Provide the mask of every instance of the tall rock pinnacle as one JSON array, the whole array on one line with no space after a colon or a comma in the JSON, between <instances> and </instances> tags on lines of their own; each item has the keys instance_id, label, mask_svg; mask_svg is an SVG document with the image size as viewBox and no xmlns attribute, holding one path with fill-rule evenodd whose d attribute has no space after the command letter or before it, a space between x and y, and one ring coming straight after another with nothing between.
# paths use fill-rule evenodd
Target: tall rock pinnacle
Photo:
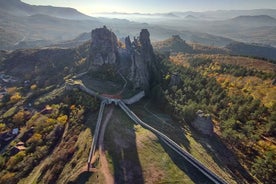
<instances>
[{"instance_id":1,"label":"tall rock pinnacle","mask_svg":"<svg viewBox=\"0 0 276 184\"><path fill-rule=\"evenodd\" d=\"M131 55L131 67L130 80L133 82L134 88L141 88L145 90L148 90L150 86L150 82L151 74L153 70L155 60L155 56L153 50L150 40L150 35L147 29L142 29L140 33L138 40L136 39L135 38L133 43L134 47L135 48L130 51Z\"/></svg>"},{"instance_id":2,"label":"tall rock pinnacle","mask_svg":"<svg viewBox=\"0 0 276 184\"><path fill-rule=\"evenodd\" d=\"M116 35L104 26L103 28L98 28L94 30L93 29L91 35L92 41L90 46L89 55L89 61L90 61L92 65L100 66L104 64L115 64L117 59L118 51L118 44Z\"/></svg>"}]
</instances>

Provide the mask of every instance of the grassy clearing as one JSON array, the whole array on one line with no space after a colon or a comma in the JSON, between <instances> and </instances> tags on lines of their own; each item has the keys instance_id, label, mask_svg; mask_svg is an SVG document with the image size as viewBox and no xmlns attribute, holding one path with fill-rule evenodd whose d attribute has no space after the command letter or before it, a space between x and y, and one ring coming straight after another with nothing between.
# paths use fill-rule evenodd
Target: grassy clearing
<instances>
[{"instance_id":1,"label":"grassy clearing","mask_svg":"<svg viewBox=\"0 0 276 184\"><path fill-rule=\"evenodd\" d=\"M91 132L89 128L88 128L79 134L78 140L76 143L78 150L74 155L72 159L65 165L63 170L59 178L60 178L58 182L59 183L67 183L70 181L75 181L78 176L83 170L84 168L86 169L87 160L92 140Z\"/></svg>"},{"instance_id":2,"label":"grassy clearing","mask_svg":"<svg viewBox=\"0 0 276 184\"><path fill-rule=\"evenodd\" d=\"M159 140L154 134L138 125L135 125L121 110L117 109L113 112L113 117L108 126L105 139L105 146L111 170L114 174L115 180L118 183L206 183L206 178L189 166L189 164L174 153L162 143Z\"/></svg>"},{"instance_id":3,"label":"grassy clearing","mask_svg":"<svg viewBox=\"0 0 276 184\"><path fill-rule=\"evenodd\" d=\"M226 164L224 159L232 160L232 158L227 158L217 154L226 154L221 151L217 153L218 149L222 149L225 150L226 148L217 138L213 138L205 137L195 131L191 129L186 125L182 125L176 122L175 122L166 115L156 109L152 106L147 107L147 111L145 108L145 101L131 107L134 111L141 119L150 124L150 125L164 133L180 145L206 166L225 180L230 183L236 183L233 177L229 174L229 170L227 169ZM152 114L158 115L159 118L157 118ZM227 154L227 156L231 156L231 154Z\"/></svg>"}]
</instances>

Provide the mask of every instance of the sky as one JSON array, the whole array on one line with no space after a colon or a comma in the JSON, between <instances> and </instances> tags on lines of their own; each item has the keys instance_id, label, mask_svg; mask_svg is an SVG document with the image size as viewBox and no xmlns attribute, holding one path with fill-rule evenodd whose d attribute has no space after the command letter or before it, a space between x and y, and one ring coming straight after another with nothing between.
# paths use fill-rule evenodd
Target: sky
<instances>
[{"instance_id":1,"label":"sky","mask_svg":"<svg viewBox=\"0 0 276 184\"><path fill-rule=\"evenodd\" d=\"M235 10L258 9L267 8L272 9L276 9L276 0L20 0L26 3L36 5L47 5L63 7L71 7L76 9L88 15L105 12L116 12L133 13L137 12L142 13L164 13L176 11L194 11L201 12L199 11L218 10Z\"/></svg>"}]
</instances>

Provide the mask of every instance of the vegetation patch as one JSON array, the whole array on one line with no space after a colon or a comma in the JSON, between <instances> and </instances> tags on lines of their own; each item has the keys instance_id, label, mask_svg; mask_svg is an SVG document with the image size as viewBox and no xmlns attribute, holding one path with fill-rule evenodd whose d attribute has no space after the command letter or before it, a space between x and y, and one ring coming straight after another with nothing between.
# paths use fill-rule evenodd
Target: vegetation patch
<instances>
[{"instance_id":1,"label":"vegetation patch","mask_svg":"<svg viewBox=\"0 0 276 184\"><path fill-rule=\"evenodd\" d=\"M269 180L268 175L274 175L275 171L268 169L275 166L276 162L270 162L268 168L259 168L259 170L266 170L267 174L266 176L258 174L260 172L254 170L256 162L260 158L265 162L266 157L263 155L269 155L270 152L276 153L271 147L261 147L256 144L265 137L270 137L275 140L275 103L274 95L270 92L275 90L271 80L275 78L275 74L271 70L275 70L275 65L268 63L262 67L254 69L250 66L244 66L238 62L232 62L239 57L224 56L225 58L219 55L217 57L210 55L183 55L171 56L170 61L165 58L161 67L163 68L163 81L161 85L153 88L156 100L160 107L167 107L164 110L178 120L184 123L191 122L195 116L195 112L199 109L211 114L217 120L219 133L228 146L235 150L244 166L252 169L257 177L263 181ZM265 89L258 91L258 84L253 87L252 77L258 80ZM220 76L228 76L233 79L237 79L236 82L223 80ZM266 95L256 94L263 91ZM247 86L243 86L243 82L247 82ZM223 61L216 61L221 58ZM271 98L268 103L267 98ZM257 61L262 63L266 61Z\"/></svg>"}]
</instances>

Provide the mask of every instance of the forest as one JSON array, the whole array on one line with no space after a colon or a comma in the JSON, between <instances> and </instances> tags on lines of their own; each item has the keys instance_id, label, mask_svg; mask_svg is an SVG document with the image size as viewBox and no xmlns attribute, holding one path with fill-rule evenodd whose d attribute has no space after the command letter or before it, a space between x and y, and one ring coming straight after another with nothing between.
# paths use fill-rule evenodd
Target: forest
<instances>
[{"instance_id":1,"label":"forest","mask_svg":"<svg viewBox=\"0 0 276 184\"><path fill-rule=\"evenodd\" d=\"M201 110L211 115L220 131L218 133L225 143L232 149L234 149L242 163L250 169L251 173L264 183L272 183L276 182L276 168L275 145L265 139L268 137L275 141L276 131L276 102L266 107L260 99L255 98L248 92L236 89L236 93L231 93L232 88L236 88L229 80L227 85L223 85L217 80L223 75L244 78L248 76L255 77L262 80L271 80L275 79L275 73L270 73L233 64L226 64L222 62L215 62L209 58L190 58L185 62L181 57L174 60L164 56L161 64L163 79L161 83L153 88L152 93L155 94L155 100L161 107L175 118L183 123L190 123L195 119L197 110Z\"/></svg>"}]
</instances>

